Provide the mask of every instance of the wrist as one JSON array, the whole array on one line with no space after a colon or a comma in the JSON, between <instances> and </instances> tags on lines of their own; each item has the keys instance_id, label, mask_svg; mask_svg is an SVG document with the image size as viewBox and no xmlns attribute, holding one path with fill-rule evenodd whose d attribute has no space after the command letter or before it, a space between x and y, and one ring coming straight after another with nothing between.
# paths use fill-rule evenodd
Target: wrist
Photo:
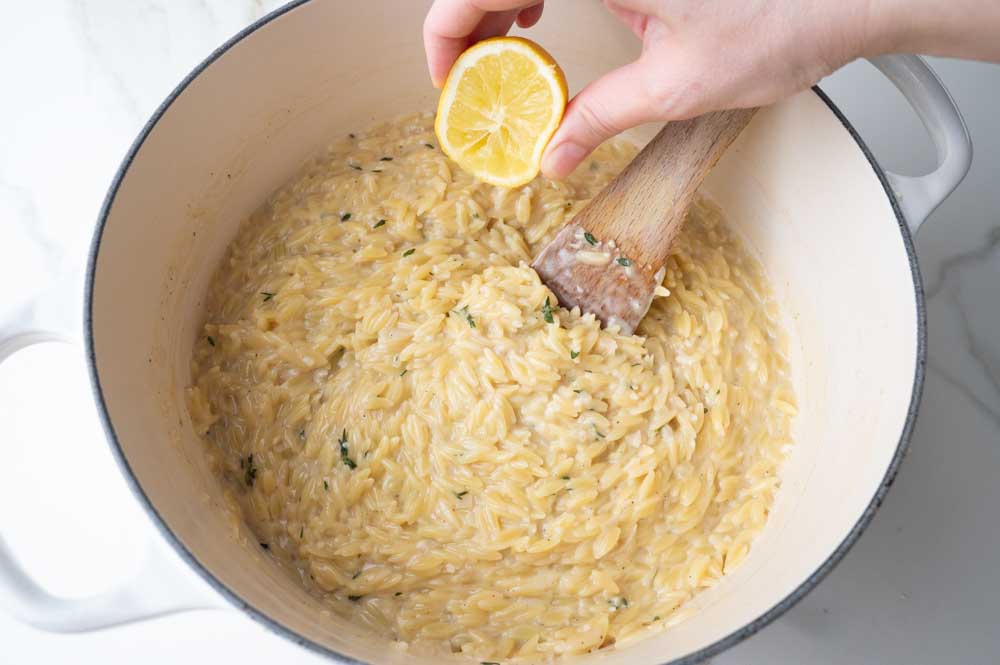
<instances>
[{"instance_id":1,"label":"wrist","mask_svg":"<svg viewBox=\"0 0 1000 665\"><path fill-rule=\"evenodd\" d=\"M865 57L891 53L911 52L916 36L916 26L922 22L915 16L923 12L923 3L903 0L859 0L862 7L859 13L860 26L857 33L862 36L858 55Z\"/></svg>"},{"instance_id":2,"label":"wrist","mask_svg":"<svg viewBox=\"0 0 1000 665\"><path fill-rule=\"evenodd\" d=\"M865 39L862 55L866 56L893 53L910 53L995 60L1000 58L1000 40L996 37L1000 22L1000 3L974 0L859 0L867 6L864 29Z\"/></svg>"}]
</instances>

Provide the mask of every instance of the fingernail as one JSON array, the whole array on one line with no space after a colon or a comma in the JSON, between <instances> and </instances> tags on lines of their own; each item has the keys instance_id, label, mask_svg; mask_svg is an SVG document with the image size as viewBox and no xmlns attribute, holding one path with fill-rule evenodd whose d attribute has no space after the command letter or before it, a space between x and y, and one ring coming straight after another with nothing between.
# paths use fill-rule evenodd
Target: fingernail
<instances>
[{"instance_id":1,"label":"fingernail","mask_svg":"<svg viewBox=\"0 0 1000 665\"><path fill-rule=\"evenodd\" d=\"M565 142L547 150L543 157L542 170L547 177L554 179L561 179L568 175L586 155L586 150L580 145L570 142Z\"/></svg>"}]
</instances>

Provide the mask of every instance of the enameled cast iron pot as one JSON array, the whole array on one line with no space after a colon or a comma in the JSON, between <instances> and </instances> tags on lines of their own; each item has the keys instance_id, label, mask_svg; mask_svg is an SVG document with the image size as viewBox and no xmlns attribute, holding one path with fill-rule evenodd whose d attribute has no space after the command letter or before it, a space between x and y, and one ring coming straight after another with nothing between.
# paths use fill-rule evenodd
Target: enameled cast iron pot
<instances>
[{"instance_id":1,"label":"enameled cast iron pot","mask_svg":"<svg viewBox=\"0 0 1000 665\"><path fill-rule=\"evenodd\" d=\"M183 405L191 348L201 325L203 292L238 223L333 137L403 112L435 108L436 96L424 69L420 25L428 3L403 0L360 2L298 0L260 20L216 51L178 86L141 132L110 187L94 236L85 295L85 342L97 405L121 468L155 525L192 569L164 564L158 557L129 585L93 599L54 599L30 581L0 541L0 601L29 623L53 630L84 630L220 602L217 593L207 598L190 571L202 577L228 601L277 632L338 662L429 663L438 659L414 658L330 615L248 538L238 540L222 509L219 484L209 471ZM771 518L744 565L693 601L698 613L659 636L629 647L576 658L572 662L649 664L696 662L736 643L778 617L820 581L859 537L892 482L911 433L925 372L925 308L911 234L966 173L971 157L970 139L954 102L922 60L905 55L874 60L915 107L936 144L940 166L926 177L910 178L883 171L837 108L817 89L804 92L761 112L715 170L703 189L718 203L766 268L782 300L792 335L792 368L801 412L795 423L796 441ZM598 2L550 1L546 17L530 34L553 53L575 87L637 56L638 43ZM0 358L46 335L35 332L0 343ZM631 134L639 142L651 138L652 127Z\"/></svg>"}]
</instances>

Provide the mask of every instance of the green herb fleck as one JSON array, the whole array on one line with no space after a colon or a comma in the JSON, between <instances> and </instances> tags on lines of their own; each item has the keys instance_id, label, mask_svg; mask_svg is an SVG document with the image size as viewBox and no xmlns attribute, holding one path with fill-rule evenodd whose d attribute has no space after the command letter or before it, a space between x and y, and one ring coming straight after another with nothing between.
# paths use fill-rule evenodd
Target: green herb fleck
<instances>
[{"instance_id":1,"label":"green herb fleck","mask_svg":"<svg viewBox=\"0 0 1000 665\"><path fill-rule=\"evenodd\" d=\"M404 251L402 255L403 257L407 257L411 255L415 252L415 248L411 248L405 251Z\"/></svg>"},{"instance_id":2,"label":"green herb fleck","mask_svg":"<svg viewBox=\"0 0 1000 665\"><path fill-rule=\"evenodd\" d=\"M246 465L241 459L241 468L244 468L244 480L246 485L252 487L256 478L258 470L254 463L253 454L250 454L246 459Z\"/></svg>"},{"instance_id":3,"label":"green herb fleck","mask_svg":"<svg viewBox=\"0 0 1000 665\"><path fill-rule=\"evenodd\" d=\"M398 591L394 593L395 598L396 597L398 597L402 595L402 592Z\"/></svg>"},{"instance_id":4,"label":"green herb fleck","mask_svg":"<svg viewBox=\"0 0 1000 665\"><path fill-rule=\"evenodd\" d=\"M658 615L653 617L653 621L658 621L662 618Z\"/></svg>"},{"instance_id":5,"label":"green herb fleck","mask_svg":"<svg viewBox=\"0 0 1000 665\"><path fill-rule=\"evenodd\" d=\"M541 310L543 315L543 319L548 323L554 323L553 312L552 307L550 303L550 300L547 296Z\"/></svg>"},{"instance_id":6,"label":"green herb fleck","mask_svg":"<svg viewBox=\"0 0 1000 665\"><path fill-rule=\"evenodd\" d=\"M348 595L348 599L353 602L356 602L360 600L363 596L361 595Z\"/></svg>"},{"instance_id":7,"label":"green herb fleck","mask_svg":"<svg viewBox=\"0 0 1000 665\"><path fill-rule=\"evenodd\" d=\"M468 324L472 328L476 328L476 323L469 310L467 305L455 311L464 316Z\"/></svg>"},{"instance_id":8,"label":"green herb fleck","mask_svg":"<svg viewBox=\"0 0 1000 665\"><path fill-rule=\"evenodd\" d=\"M329 485L327 480L324 480L323 483L324 489L325 491L329 491Z\"/></svg>"},{"instance_id":9,"label":"green herb fleck","mask_svg":"<svg viewBox=\"0 0 1000 665\"><path fill-rule=\"evenodd\" d=\"M268 550L269 548L269 543L259 542L260 547L263 549Z\"/></svg>"},{"instance_id":10,"label":"green herb fleck","mask_svg":"<svg viewBox=\"0 0 1000 665\"><path fill-rule=\"evenodd\" d=\"M300 539L302 539L304 535L304 527L300 527Z\"/></svg>"},{"instance_id":11,"label":"green herb fleck","mask_svg":"<svg viewBox=\"0 0 1000 665\"><path fill-rule=\"evenodd\" d=\"M213 337L211 336L207 336L207 342L208 342L210 346L215 347L216 343Z\"/></svg>"},{"instance_id":12,"label":"green herb fleck","mask_svg":"<svg viewBox=\"0 0 1000 665\"><path fill-rule=\"evenodd\" d=\"M300 439L304 441L306 438L306 433L304 429L300 431L298 435Z\"/></svg>"},{"instance_id":13,"label":"green herb fleck","mask_svg":"<svg viewBox=\"0 0 1000 665\"><path fill-rule=\"evenodd\" d=\"M565 480L570 480L570 476L568 475L564 475L560 477L562 478L560 479Z\"/></svg>"},{"instance_id":14,"label":"green herb fleck","mask_svg":"<svg viewBox=\"0 0 1000 665\"><path fill-rule=\"evenodd\" d=\"M435 147L435 146L429 143L424 143L425 147L429 149L434 149Z\"/></svg>"},{"instance_id":15,"label":"green herb fleck","mask_svg":"<svg viewBox=\"0 0 1000 665\"><path fill-rule=\"evenodd\" d=\"M704 414L707 414L709 410L707 407L703 407L704 409Z\"/></svg>"},{"instance_id":16,"label":"green herb fleck","mask_svg":"<svg viewBox=\"0 0 1000 665\"><path fill-rule=\"evenodd\" d=\"M627 608L629 606L627 598L622 597L613 597L608 601L614 611Z\"/></svg>"},{"instance_id":17,"label":"green herb fleck","mask_svg":"<svg viewBox=\"0 0 1000 665\"><path fill-rule=\"evenodd\" d=\"M481 660L480 665L500 665L500 663L493 661L482 661Z\"/></svg>"},{"instance_id":18,"label":"green herb fleck","mask_svg":"<svg viewBox=\"0 0 1000 665\"><path fill-rule=\"evenodd\" d=\"M351 164L350 167L355 170L359 171L363 170L361 166Z\"/></svg>"},{"instance_id":19,"label":"green herb fleck","mask_svg":"<svg viewBox=\"0 0 1000 665\"><path fill-rule=\"evenodd\" d=\"M619 265L627 267L632 265L632 261L629 259L625 257L620 257L616 259L616 261Z\"/></svg>"},{"instance_id":20,"label":"green herb fleck","mask_svg":"<svg viewBox=\"0 0 1000 665\"><path fill-rule=\"evenodd\" d=\"M275 294L276 293L270 292L263 292L263 291L259 293L264 297L262 302L266 302L274 298Z\"/></svg>"},{"instance_id":21,"label":"green herb fleck","mask_svg":"<svg viewBox=\"0 0 1000 665\"><path fill-rule=\"evenodd\" d=\"M596 424L592 424L592 426L594 430L595 435L599 438L604 439L605 435L601 434L597 428Z\"/></svg>"},{"instance_id":22,"label":"green herb fleck","mask_svg":"<svg viewBox=\"0 0 1000 665\"><path fill-rule=\"evenodd\" d=\"M379 160L384 162L393 161L393 157L389 156L384 156Z\"/></svg>"},{"instance_id":23,"label":"green herb fleck","mask_svg":"<svg viewBox=\"0 0 1000 665\"><path fill-rule=\"evenodd\" d=\"M460 492L455 492L455 496L460 500L464 498L463 497L469 493L468 490L464 490Z\"/></svg>"},{"instance_id":24,"label":"green herb fleck","mask_svg":"<svg viewBox=\"0 0 1000 665\"><path fill-rule=\"evenodd\" d=\"M400 374L399 376L401 377L405 376L405 375L408 371L407 369L403 369Z\"/></svg>"},{"instance_id":25,"label":"green herb fleck","mask_svg":"<svg viewBox=\"0 0 1000 665\"><path fill-rule=\"evenodd\" d=\"M354 139L356 138L356 134L353 133L349 133L349 138Z\"/></svg>"},{"instance_id":26,"label":"green herb fleck","mask_svg":"<svg viewBox=\"0 0 1000 665\"><path fill-rule=\"evenodd\" d=\"M352 213L348 212L346 212L342 214L340 218L342 222L347 221L351 219Z\"/></svg>"},{"instance_id":27,"label":"green herb fleck","mask_svg":"<svg viewBox=\"0 0 1000 665\"><path fill-rule=\"evenodd\" d=\"M386 224L386 220L384 219L380 219L373 227L373 229L376 229Z\"/></svg>"},{"instance_id":28,"label":"green herb fleck","mask_svg":"<svg viewBox=\"0 0 1000 665\"><path fill-rule=\"evenodd\" d=\"M570 353L570 355L571 359L575 359L579 356L579 352L571 350Z\"/></svg>"},{"instance_id":29,"label":"green herb fleck","mask_svg":"<svg viewBox=\"0 0 1000 665\"><path fill-rule=\"evenodd\" d=\"M592 246L596 246L598 243L594 236L590 232L585 232L584 235L585 240Z\"/></svg>"},{"instance_id":30,"label":"green herb fleck","mask_svg":"<svg viewBox=\"0 0 1000 665\"><path fill-rule=\"evenodd\" d=\"M583 390L581 389L574 389L573 392L579 394L583 392Z\"/></svg>"},{"instance_id":31,"label":"green herb fleck","mask_svg":"<svg viewBox=\"0 0 1000 665\"><path fill-rule=\"evenodd\" d=\"M348 440L346 432L346 428L342 432L342 436L338 441L340 448L341 458L342 462L352 470L357 467L356 463L349 457Z\"/></svg>"},{"instance_id":32,"label":"green herb fleck","mask_svg":"<svg viewBox=\"0 0 1000 665\"><path fill-rule=\"evenodd\" d=\"M353 576L352 574L352 579L356 579L361 575L363 571L359 570Z\"/></svg>"}]
</instances>

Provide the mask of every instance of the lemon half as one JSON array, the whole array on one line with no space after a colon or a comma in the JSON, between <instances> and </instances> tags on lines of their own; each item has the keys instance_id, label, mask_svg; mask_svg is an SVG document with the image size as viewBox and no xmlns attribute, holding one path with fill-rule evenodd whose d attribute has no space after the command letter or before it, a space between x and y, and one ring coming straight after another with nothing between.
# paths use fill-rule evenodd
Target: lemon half
<instances>
[{"instance_id":1,"label":"lemon half","mask_svg":"<svg viewBox=\"0 0 1000 665\"><path fill-rule=\"evenodd\" d=\"M517 187L530 181L538 174L544 149L561 121L567 100L567 87L564 73L548 52L532 41L517 37L500 37L484 40L469 48L455 62L442 89L435 122L435 130L443 152L469 173L487 183L508 187Z\"/></svg>"}]
</instances>

